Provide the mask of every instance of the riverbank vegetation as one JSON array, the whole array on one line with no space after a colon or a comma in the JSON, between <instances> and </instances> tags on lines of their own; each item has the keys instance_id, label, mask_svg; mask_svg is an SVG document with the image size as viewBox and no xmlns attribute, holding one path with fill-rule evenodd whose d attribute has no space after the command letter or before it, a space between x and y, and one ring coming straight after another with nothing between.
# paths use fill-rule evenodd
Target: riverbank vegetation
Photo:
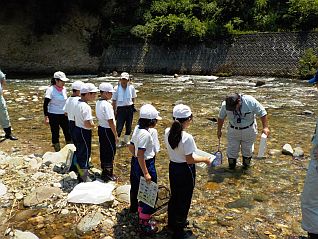
<instances>
[{"instance_id":1,"label":"riverbank vegetation","mask_svg":"<svg viewBox=\"0 0 318 239\"><path fill-rule=\"evenodd\" d=\"M318 0L285 0L281 1L271 0L155 0L93 0L89 1L83 0L49 0L45 1L33 0L21 1L17 0L3 2L4 8L11 9L12 13L8 10L7 15L12 15L16 8L25 8L32 19L30 26L36 35L51 34L60 26L67 21L69 15L76 9L100 17L99 27L93 36L106 44L129 38L133 38L162 43L173 43L207 41L218 38L223 38L233 34L242 34L254 32L305 31L317 30L318 24Z\"/></svg>"}]
</instances>

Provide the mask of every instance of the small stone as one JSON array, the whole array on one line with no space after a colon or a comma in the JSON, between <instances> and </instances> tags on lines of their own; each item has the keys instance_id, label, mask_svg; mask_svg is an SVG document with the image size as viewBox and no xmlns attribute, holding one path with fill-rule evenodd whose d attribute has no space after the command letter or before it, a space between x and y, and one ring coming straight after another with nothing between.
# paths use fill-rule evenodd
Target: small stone
<instances>
[{"instance_id":1,"label":"small stone","mask_svg":"<svg viewBox=\"0 0 318 239\"><path fill-rule=\"evenodd\" d=\"M18 193L15 194L15 198L18 200L20 200L24 198L24 195L23 194L18 192Z\"/></svg>"},{"instance_id":2,"label":"small stone","mask_svg":"<svg viewBox=\"0 0 318 239\"><path fill-rule=\"evenodd\" d=\"M62 215L65 215L69 213L69 210L67 209L62 209L61 212Z\"/></svg>"}]
</instances>

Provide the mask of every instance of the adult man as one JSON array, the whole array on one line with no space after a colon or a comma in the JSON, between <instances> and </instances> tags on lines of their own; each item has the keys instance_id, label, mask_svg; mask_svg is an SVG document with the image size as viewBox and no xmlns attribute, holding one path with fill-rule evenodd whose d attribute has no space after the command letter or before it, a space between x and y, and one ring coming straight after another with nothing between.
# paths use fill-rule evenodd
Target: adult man
<instances>
[{"instance_id":1,"label":"adult man","mask_svg":"<svg viewBox=\"0 0 318 239\"><path fill-rule=\"evenodd\" d=\"M6 82L6 78L4 73L0 70L0 123L3 128L5 132L5 139L16 140L18 139L12 135L11 130L11 125L7 109L6 102L3 96L3 90Z\"/></svg>"},{"instance_id":2,"label":"adult man","mask_svg":"<svg viewBox=\"0 0 318 239\"><path fill-rule=\"evenodd\" d=\"M112 99L114 112L117 120L116 126L116 130L119 138L120 137L124 126L124 124L126 129L123 141L126 145L129 141L129 137L132 130L133 114L135 110L134 106L135 98L137 97L135 89L133 85L129 84L129 80L130 78L128 72L123 72L120 77L120 81L117 87L115 87L116 92L114 92Z\"/></svg>"},{"instance_id":3,"label":"adult man","mask_svg":"<svg viewBox=\"0 0 318 239\"><path fill-rule=\"evenodd\" d=\"M222 127L224 123L225 118L228 117L229 122L227 136L228 143L227 152L228 161L230 169L235 169L240 148L241 146L241 150L243 159L243 168L246 169L250 166L250 162L252 157L253 150L253 146L256 139L257 131L256 116L259 116L261 119L263 127L263 133L269 136L269 131L267 117L267 113L263 106L252 96L235 93L227 96L225 101L223 102L219 113L218 122L217 137L220 139L222 135Z\"/></svg>"},{"instance_id":4,"label":"adult man","mask_svg":"<svg viewBox=\"0 0 318 239\"><path fill-rule=\"evenodd\" d=\"M318 120L317 120L315 132L312 138L312 146L311 153L310 157L311 157L309 164L305 181L304 187L301 198L302 220L302 228L308 232L308 239L318 239L318 170L317 172L318 166ZM315 77L308 81L308 82L317 86L318 80L318 70ZM304 237L298 237L301 238L306 238Z\"/></svg>"}]
</instances>

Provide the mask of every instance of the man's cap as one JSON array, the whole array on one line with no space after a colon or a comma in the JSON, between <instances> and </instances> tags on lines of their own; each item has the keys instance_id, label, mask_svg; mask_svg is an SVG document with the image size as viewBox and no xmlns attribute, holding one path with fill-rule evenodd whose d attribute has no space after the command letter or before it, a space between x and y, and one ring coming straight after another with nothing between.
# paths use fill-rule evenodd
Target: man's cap
<instances>
[{"instance_id":1,"label":"man's cap","mask_svg":"<svg viewBox=\"0 0 318 239\"><path fill-rule=\"evenodd\" d=\"M69 81L69 80L66 76L64 72L58 71L54 73L53 78L58 79L64 82Z\"/></svg>"},{"instance_id":2,"label":"man's cap","mask_svg":"<svg viewBox=\"0 0 318 239\"><path fill-rule=\"evenodd\" d=\"M309 80L308 83L315 84L317 81L318 83L318 69L314 77Z\"/></svg>"},{"instance_id":3,"label":"man's cap","mask_svg":"<svg viewBox=\"0 0 318 239\"><path fill-rule=\"evenodd\" d=\"M160 120L163 118L159 116L159 112L157 111L155 107L150 104L147 104L143 105L140 109L140 118L147 119L155 119Z\"/></svg>"},{"instance_id":4,"label":"man's cap","mask_svg":"<svg viewBox=\"0 0 318 239\"><path fill-rule=\"evenodd\" d=\"M88 93L95 93L99 91L97 87L94 84L90 83L83 83L82 88L81 86L80 92L81 94Z\"/></svg>"},{"instance_id":5,"label":"man's cap","mask_svg":"<svg viewBox=\"0 0 318 239\"><path fill-rule=\"evenodd\" d=\"M109 83L104 83L106 82L102 83L99 85L99 90L105 92L115 92L115 90L114 90L112 85Z\"/></svg>"},{"instance_id":6,"label":"man's cap","mask_svg":"<svg viewBox=\"0 0 318 239\"><path fill-rule=\"evenodd\" d=\"M192 112L189 106L183 104L180 104L176 105L173 109L173 117L178 119L183 118L187 118L191 116L192 114Z\"/></svg>"},{"instance_id":7,"label":"man's cap","mask_svg":"<svg viewBox=\"0 0 318 239\"><path fill-rule=\"evenodd\" d=\"M226 103L226 110L229 111L234 111L236 108L238 101L239 97L240 98L239 94L235 93L236 94L232 94L227 96L225 101Z\"/></svg>"},{"instance_id":8,"label":"man's cap","mask_svg":"<svg viewBox=\"0 0 318 239\"><path fill-rule=\"evenodd\" d=\"M120 78L120 79L124 79L129 80L130 78L129 74L126 72L122 72Z\"/></svg>"},{"instance_id":9,"label":"man's cap","mask_svg":"<svg viewBox=\"0 0 318 239\"><path fill-rule=\"evenodd\" d=\"M81 81L76 81L72 83L72 90L81 90L81 88L84 83Z\"/></svg>"}]
</instances>

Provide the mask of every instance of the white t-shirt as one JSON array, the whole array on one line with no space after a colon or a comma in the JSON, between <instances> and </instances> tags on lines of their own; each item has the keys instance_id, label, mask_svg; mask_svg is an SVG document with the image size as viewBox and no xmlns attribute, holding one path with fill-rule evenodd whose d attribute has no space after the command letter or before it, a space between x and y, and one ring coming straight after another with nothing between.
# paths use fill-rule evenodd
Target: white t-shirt
<instances>
[{"instance_id":1,"label":"white t-shirt","mask_svg":"<svg viewBox=\"0 0 318 239\"><path fill-rule=\"evenodd\" d=\"M64 114L64 110L63 110L67 97L67 95L66 88L63 88L63 90L59 92L53 85L49 87L48 87L45 94L45 98L49 98L50 100L49 104L48 105L48 112L54 114Z\"/></svg>"},{"instance_id":2,"label":"white t-shirt","mask_svg":"<svg viewBox=\"0 0 318 239\"><path fill-rule=\"evenodd\" d=\"M147 160L152 158L155 156L153 140L151 135L149 131L145 129L139 129L139 127L135 128L135 129L130 142L134 145L135 149L135 156L137 156L137 153L138 149L144 150L144 156L145 160Z\"/></svg>"},{"instance_id":3,"label":"white t-shirt","mask_svg":"<svg viewBox=\"0 0 318 239\"><path fill-rule=\"evenodd\" d=\"M168 139L170 128L166 128L168 129L165 129L165 135L164 139L170 160L170 161L178 163L182 163L186 162L186 155L189 155L193 153L197 150L197 147L194 140L192 135L184 131L182 131L182 137L177 148L173 149L171 147L168 141Z\"/></svg>"},{"instance_id":4,"label":"white t-shirt","mask_svg":"<svg viewBox=\"0 0 318 239\"><path fill-rule=\"evenodd\" d=\"M74 113L75 119L75 125L78 127L90 130L90 128L86 128L84 125L84 121L89 121L93 120L92 112L91 108L86 102L79 100L77 105L76 105Z\"/></svg>"},{"instance_id":5,"label":"white t-shirt","mask_svg":"<svg viewBox=\"0 0 318 239\"><path fill-rule=\"evenodd\" d=\"M125 90L121 86L121 90L119 90L119 85L115 86L114 88L115 92L113 93L112 100L115 100L116 102L117 107L120 106L128 106L133 104L133 103L132 99L137 97L136 91L133 85L128 84Z\"/></svg>"},{"instance_id":6,"label":"white t-shirt","mask_svg":"<svg viewBox=\"0 0 318 239\"><path fill-rule=\"evenodd\" d=\"M156 129L154 128L150 128L148 129L152 137L154 146L154 152L157 153L160 151L160 145L158 137L158 133Z\"/></svg>"},{"instance_id":7,"label":"white t-shirt","mask_svg":"<svg viewBox=\"0 0 318 239\"><path fill-rule=\"evenodd\" d=\"M109 120L113 119L115 123L115 119L114 112L112 105L106 100L101 100L103 99L96 101L96 115L98 119L98 124L102 127L106 128L110 128L108 121Z\"/></svg>"},{"instance_id":8,"label":"white t-shirt","mask_svg":"<svg viewBox=\"0 0 318 239\"><path fill-rule=\"evenodd\" d=\"M148 130L151 135L153 142L154 149L153 147L153 149L156 154L160 151L160 145L158 137L158 133L156 129L154 128L149 128ZM139 126L137 124L134 129L133 134L134 134L136 130L137 130Z\"/></svg>"},{"instance_id":9,"label":"white t-shirt","mask_svg":"<svg viewBox=\"0 0 318 239\"><path fill-rule=\"evenodd\" d=\"M66 101L64 108L64 112L66 112L69 120L75 121L75 117L74 114L75 108L78 102L78 100L82 97L76 96L72 97L69 97Z\"/></svg>"}]
</instances>

